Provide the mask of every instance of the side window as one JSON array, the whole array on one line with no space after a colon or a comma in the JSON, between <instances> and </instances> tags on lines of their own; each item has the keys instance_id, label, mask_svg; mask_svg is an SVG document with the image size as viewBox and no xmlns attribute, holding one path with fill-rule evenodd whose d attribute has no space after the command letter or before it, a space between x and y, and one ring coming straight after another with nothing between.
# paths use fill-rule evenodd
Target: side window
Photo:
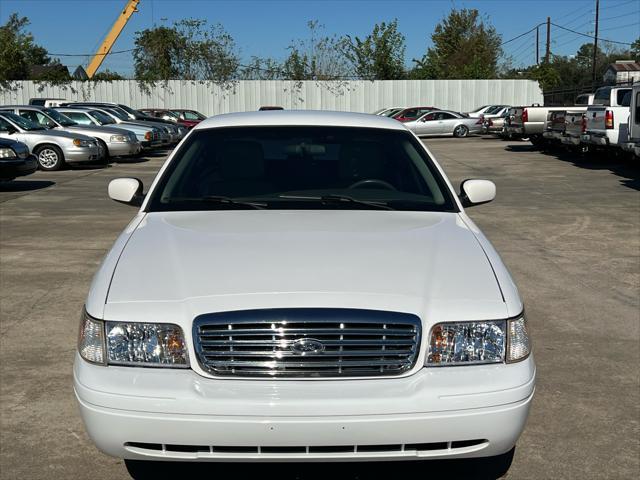
<instances>
[{"instance_id":1,"label":"side window","mask_svg":"<svg viewBox=\"0 0 640 480\"><path fill-rule=\"evenodd\" d=\"M630 104L631 96L630 98L631 93L631 89L627 89L623 90L618 90L617 93L617 98L616 98L618 106L629 106Z\"/></svg>"},{"instance_id":2,"label":"side window","mask_svg":"<svg viewBox=\"0 0 640 480\"><path fill-rule=\"evenodd\" d=\"M181 115L179 115L185 119L192 120L197 120L198 118L199 117L195 114L187 111L188 112L181 113Z\"/></svg>"},{"instance_id":3,"label":"side window","mask_svg":"<svg viewBox=\"0 0 640 480\"><path fill-rule=\"evenodd\" d=\"M35 123L43 126L48 127L52 126L52 121L46 116L40 112L36 111L28 110L20 110L19 113L20 116L29 120Z\"/></svg>"},{"instance_id":4,"label":"side window","mask_svg":"<svg viewBox=\"0 0 640 480\"><path fill-rule=\"evenodd\" d=\"M402 116L406 118L416 118L418 114L418 110L416 109L410 109L412 110L408 110L403 113Z\"/></svg>"},{"instance_id":5,"label":"side window","mask_svg":"<svg viewBox=\"0 0 640 480\"><path fill-rule=\"evenodd\" d=\"M90 125L94 124L85 113L81 112L66 112L65 115L69 117L76 122L83 125Z\"/></svg>"},{"instance_id":6,"label":"side window","mask_svg":"<svg viewBox=\"0 0 640 480\"><path fill-rule=\"evenodd\" d=\"M634 123L638 125L640 125L640 91L636 93L635 98L635 110Z\"/></svg>"},{"instance_id":7,"label":"side window","mask_svg":"<svg viewBox=\"0 0 640 480\"><path fill-rule=\"evenodd\" d=\"M443 112L441 113L440 114L440 118L441 120L445 120L455 118L454 116L449 113Z\"/></svg>"},{"instance_id":8,"label":"side window","mask_svg":"<svg viewBox=\"0 0 640 480\"><path fill-rule=\"evenodd\" d=\"M431 121L435 119L436 118L436 114L434 113L430 113L424 117L424 121Z\"/></svg>"},{"instance_id":9,"label":"side window","mask_svg":"<svg viewBox=\"0 0 640 480\"><path fill-rule=\"evenodd\" d=\"M610 106L610 101L611 89L612 88L608 87L597 89L594 98L594 104L599 105Z\"/></svg>"},{"instance_id":10,"label":"side window","mask_svg":"<svg viewBox=\"0 0 640 480\"><path fill-rule=\"evenodd\" d=\"M0 118L0 132L7 132L10 130L10 126L8 122L7 122L2 118Z\"/></svg>"}]
</instances>

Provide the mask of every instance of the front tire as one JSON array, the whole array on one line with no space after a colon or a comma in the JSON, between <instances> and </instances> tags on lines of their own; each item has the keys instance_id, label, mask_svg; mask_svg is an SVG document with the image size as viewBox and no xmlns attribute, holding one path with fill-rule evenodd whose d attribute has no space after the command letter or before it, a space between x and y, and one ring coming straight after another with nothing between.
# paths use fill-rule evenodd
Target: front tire
<instances>
[{"instance_id":1,"label":"front tire","mask_svg":"<svg viewBox=\"0 0 640 480\"><path fill-rule=\"evenodd\" d=\"M34 152L37 158L39 169L46 171L51 171L60 170L65 164L64 156L60 148L54 145L43 145L36 148Z\"/></svg>"},{"instance_id":2,"label":"front tire","mask_svg":"<svg viewBox=\"0 0 640 480\"><path fill-rule=\"evenodd\" d=\"M108 166L111 160L111 159L108 148L106 144L103 140L99 139L96 139L100 148L104 153L103 157L100 159L100 163L102 163L106 166Z\"/></svg>"},{"instance_id":3,"label":"front tire","mask_svg":"<svg viewBox=\"0 0 640 480\"><path fill-rule=\"evenodd\" d=\"M454 129L453 134L453 136L457 138L463 138L467 136L469 132L469 128L464 125L459 125Z\"/></svg>"}]
</instances>

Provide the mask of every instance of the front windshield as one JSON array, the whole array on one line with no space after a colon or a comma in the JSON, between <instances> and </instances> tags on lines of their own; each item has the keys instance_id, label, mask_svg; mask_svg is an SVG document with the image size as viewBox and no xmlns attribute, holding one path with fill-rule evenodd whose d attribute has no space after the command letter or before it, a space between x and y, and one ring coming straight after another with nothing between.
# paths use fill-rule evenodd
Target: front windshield
<instances>
[{"instance_id":1,"label":"front windshield","mask_svg":"<svg viewBox=\"0 0 640 480\"><path fill-rule=\"evenodd\" d=\"M393 115L397 113L402 109L399 108L393 108L388 111L383 113L383 116L391 117Z\"/></svg>"},{"instance_id":2,"label":"front windshield","mask_svg":"<svg viewBox=\"0 0 640 480\"><path fill-rule=\"evenodd\" d=\"M13 113L6 112L2 112L2 116L9 120L20 128L27 131L46 130L46 127L27 119Z\"/></svg>"},{"instance_id":3,"label":"front windshield","mask_svg":"<svg viewBox=\"0 0 640 480\"><path fill-rule=\"evenodd\" d=\"M104 108L104 110L121 120L128 120L129 118L127 114L122 111L118 109L114 108Z\"/></svg>"},{"instance_id":4,"label":"front windshield","mask_svg":"<svg viewBox=\"0 0 640 480\"><path fill-rule=\"evenodd\" d=\"M232 127L195 131L179 149L164 173L148 204L148 211L234 209L260 208L277 209L376 209L394 210L457 211L450 192L422 146L409 132L401 130L343 127L301 126L279 126L275 127Z\"/></svg>"},{"instance_id":5,"label":"front windshield","mask_svg":"<svg viewBox=\"0 0 640 480\"><path fill-rule=\"evenodd\" d=\"M55 110L47 108L43 110L47 115L53 119L58 123L63 126L71 126L78 124L65 115Z\"/></svg>"},{"instance_id":6,"label":"front windshield","mask_svg":"<svg viewBox=\"0 0 640 480\"><path fill-rule=\"evenodd\" d=\"M101 125L105 125L114 124L115 122L113 119L106 114L97 110L93 110L88 113Z\"/></svg>"}]
</instances>

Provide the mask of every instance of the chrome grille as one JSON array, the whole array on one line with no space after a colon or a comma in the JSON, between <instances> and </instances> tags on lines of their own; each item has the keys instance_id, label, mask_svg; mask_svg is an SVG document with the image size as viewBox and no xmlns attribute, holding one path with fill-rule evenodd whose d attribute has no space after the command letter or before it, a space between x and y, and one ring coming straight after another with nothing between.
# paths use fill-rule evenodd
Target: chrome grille
<instances>
[{"instance_id":1,"label":"chrome grille","mask_svg":"<svg viewBox=\"0 0 640 480\"><path fill-rule=\"evenodd\" d=\"M217 313L201 315L194 320L193 335L197 357L203 369L213 375L247 377L321 377L388 376L398 375L411 369L415 363L420 343L421 323L417 316L404 313L349 309L306 309L272 309Z\"/></svg>"}]
</instances>

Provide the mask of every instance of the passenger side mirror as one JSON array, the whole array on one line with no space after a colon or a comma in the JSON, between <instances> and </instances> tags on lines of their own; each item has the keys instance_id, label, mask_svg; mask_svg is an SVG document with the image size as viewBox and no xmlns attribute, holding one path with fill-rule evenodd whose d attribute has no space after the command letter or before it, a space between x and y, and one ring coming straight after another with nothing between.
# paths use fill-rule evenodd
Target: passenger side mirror
<instances>
[{"instance_id":1,"label":"passenger side mirror","mask_svg":"<svg viewBox=\"0 0 640 480\"><path fill-rule=\"evenodd\" d=\"M111 181L108 186L108 194L110 198L118 202L134 206L141 206L144 198L142 181L136 178L119 178Z\"/></svg>"},{"instance_id":2,"label":"passenger side mirror","mask_svg":"<svg viewBox=\"0 0 640 480\"><path fill-rule=\"evenodd\" d=\"M470 207L490 202L496 197L496 187L494 183L488 180L476 179L466 179L461 184L459 197L464 207Z\"/></svg>"}]
</instances>

